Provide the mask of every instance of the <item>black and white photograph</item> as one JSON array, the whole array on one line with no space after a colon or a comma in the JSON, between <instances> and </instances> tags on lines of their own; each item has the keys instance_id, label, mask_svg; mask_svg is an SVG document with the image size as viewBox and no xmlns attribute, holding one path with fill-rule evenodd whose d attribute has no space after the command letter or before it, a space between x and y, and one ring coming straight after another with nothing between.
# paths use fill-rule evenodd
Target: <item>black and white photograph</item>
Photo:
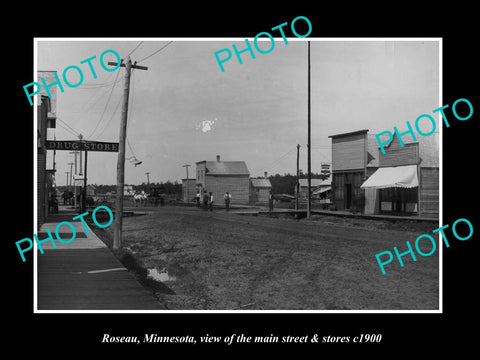
<instances>
[{"instance_id":1,"label":"black and white photograph","mask_svg":"<svg viewBox=\"0 0 480 360\"><path fill-rule=\"evenodd\" d=\"M60 5L49 2L14 12L15 28L5 20L4 73L9 78L4 87L5 116L3 225L5 230L4 304L7 349L20 356L28 347L52 359L76 356L130 358L215 354L277 355L301 357L353 354L357 357L406 353L433 356L451 349L462 355L474 347L477 333L470 323L476 308L476 261L478 243L477 176L478 101L474 11L464 4L423 8L410 5L339 4L335 10L313 3L296 10L279 4L262 13L258 4L186 5L174 12L162 3Z\"/></svg>"},{"instance_id":2,"label":"black and white photograph","mask_svg":"<svg viewBox=\"0 0 480 360\"><path fill-rule=\"evenodd\" d=\"M141 39L40 39L36 42L37 80L29 89L38 110L37 233L43 253L37 253L37 310L270 311L441 311L439 279L441 260L427 239L409 254L407 240L414 246L416 237L439 227L440 195L440 112L432 113L441 106L441 39L371 39L271 38L265 36L249 40ZM54 241L48 238L47 228L58 232Z\"/></svg>"}]
</instances>

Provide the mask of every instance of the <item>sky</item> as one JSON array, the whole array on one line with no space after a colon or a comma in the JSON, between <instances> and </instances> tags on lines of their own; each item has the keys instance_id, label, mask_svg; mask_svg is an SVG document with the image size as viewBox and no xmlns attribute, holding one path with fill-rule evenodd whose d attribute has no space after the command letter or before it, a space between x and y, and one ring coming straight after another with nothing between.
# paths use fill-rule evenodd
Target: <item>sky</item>
<instances>
[{"instance_id":1,"label":"sky","mask_svg":"<svg viewBox=\"0 0 480 360\"><path fill-rule=\"evenodd\" d=\"M217 154L225 161L245 161L252 177L296 172L296 145L300 144L300 169L307 170L307 40L311 41L311 114L312 172L320 172L321 163L331 162L331 135L367 129L371 135L386 130L393 131L393 126L406 129L405 121L413 123L420 114L429 114L440 106L439 61L439 43L437 39L412 40L378 39L349 40L308 38L288 38L288 44L276 37L274 49L269 54L261 54L254 49L255 59L247 52L241 54L243 64L238 63L231 44L242 50L246 46L243 38L221 39L118 39L37 39L36 70L56 70L61 78L64 69L71 65L80 66L85 79L77 88L64 86L64 92L57 91L57 140L75 140L80 133L88 140L118 142L125 68L108 73L99 65L99 56L106 50L114 50L124 59L130 52L132 61L149 69L132 71L130 90L125 171L125 184L140 184L147 181L147 171L150 182L179 181L186 176L185 164L189 164L189 178L195 178L195 162L215 160ZM88 152L88 184L116 184L117 153ZM57 185L66 185L66 174L75 156L67 151L56 151ZM225 48L232 50L232 58L223 64L225 71L221 71L213 53ZM87 65L80 62L95 55L93 65L98 77L94 78ZM68 71L68 81L77 82L75 71ZM116 61L115 56L108 52L104 61ZM267 37L266 43L258 43L262 49L268 49L270 43ZM131 162L134 156L143 163L136 167ZM433 118L439 121L438 112Z\"/></svg>"}]
</instances>

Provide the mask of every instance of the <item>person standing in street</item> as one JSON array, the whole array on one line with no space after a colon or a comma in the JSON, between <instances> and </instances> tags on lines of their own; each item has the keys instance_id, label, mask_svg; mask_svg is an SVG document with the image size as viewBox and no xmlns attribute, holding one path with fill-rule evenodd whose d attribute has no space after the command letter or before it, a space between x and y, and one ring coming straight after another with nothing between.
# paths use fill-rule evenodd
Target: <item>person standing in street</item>
<instances>
[{"instance_id":1,"label":"person standing in street","mask_svg":"<svg viewBox=\"0 0 480 360\"><path fill-rule=\"evenodd\" d=\"M204 190L203 199L203 204L204 210L207 210L208 209L209 197L206 190Z\"/></svg>"},{"instance_id":2,"label":"person standing in street","mask_svg":"<svg viewBox=\"0 0 480 360\"><path fill-rule=\"evenodd\" d=\"M224 196L225 205L226 211L229 211L230 207L231 193L230 195L228 191L227 191Z\"/></svg>"},{"instance_id":3,"label":"person standing in street","mask_svg":"<svg viewBox=\"0 0 480 360\"><path fill-rule=\"evenodd\" d=\"M200 207L200 194L199 190L197 190L196 197L197 208L198 207Z\"/></svg>"},{"instance_id":4,"label":"person standing in street","mask_svg":"<svg viewBox=\"0 0 480 360\"><path fill-rule=\"evenodd\" d=\"M213 211L213 204L214 200L212 192L209 192L209 210L212 211Z\"/></svg>"},{"instance_id":5,"label":"person standing in street","mask_svg":"<svg viewBox=\"0 0 480 360\"><path fill-rule=\"evenodd\" d=\"M273 202L274 200L272 191L270 190L268 199L269 201L269 212L272 213L273 211Z\"/></svg>"}]
</instances>

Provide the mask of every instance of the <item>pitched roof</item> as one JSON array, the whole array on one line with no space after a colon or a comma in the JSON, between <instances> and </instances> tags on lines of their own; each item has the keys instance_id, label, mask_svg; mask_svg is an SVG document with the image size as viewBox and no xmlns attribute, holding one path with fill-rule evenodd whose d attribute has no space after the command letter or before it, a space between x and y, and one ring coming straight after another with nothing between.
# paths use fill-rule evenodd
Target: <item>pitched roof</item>
<instances>
[{"instance_id":1,"label":"pitched roof","mask_svg":"<svg viewBox=\"0 0 480 360\"><path fill-rule=\"evenodd\" d=\"M333 135L330 135L327 137L332 138L349 137L355 135L363 134L367 134L369 130L368 129L364 129L362 130L346 133L337 134Z\"/></svg>"},{"instance_id":2,"label":"pitched roof","mask_svg":"<svg viewBox=\"0 0 480 360\"><path fill-rule=\"evenodd\" d=\"M259 178L252 178L250 180L253 187L264 187L268 188L272 187L272 186L269 179Z\"/></svg>"},{"instance_id":3,"label":"pitched roof","mask_svg":"<svg viewBox=\"0 0 480 360\"><path fill-rule=\"evenodd\" d=\"M245 162L243 161L205 161L206 165L206 175L244 175L249 176L250 174Z\"/></svg>"}]
</instances>

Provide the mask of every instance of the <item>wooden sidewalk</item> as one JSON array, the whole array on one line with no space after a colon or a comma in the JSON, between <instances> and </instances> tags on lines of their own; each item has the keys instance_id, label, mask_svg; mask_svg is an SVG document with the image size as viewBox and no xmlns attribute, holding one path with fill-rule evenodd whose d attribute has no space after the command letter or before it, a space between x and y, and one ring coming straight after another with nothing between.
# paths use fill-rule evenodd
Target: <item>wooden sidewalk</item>
<instances>
[{"instance_id":1,"label":"wooden sidewalk","mask_svg":"<svg viewBox=\"0 0 480 360\"><path fill-rule=\"evenodd\" d=\"M37 298L36 308L39 312L46 310L165 310L164 306L155 299L153 293L144 288L135 278L120 262L99 238L89 229L88 235L80 221L71 221L77 214L69 211L65 208L61 208L59 214L51 214L38 233L39 241L47 238L46 228L50 229L55 240L55 226L62 221L69 221L76 226L77 236L71 243L65 244L55 241L57 245L56 250L49 241L43 244L44 254L37 250ZM62 226L61 230L66 240L72 238L68 234L69 226Z\"/></svg>"},{"instance_id":2,"label":"wooden sidewalk","mask_svg":"<svg viewBox=\"0 0 480 360\"><path fill-rule=\"evenodd\" d=\"M420 222L429 222L438 223L439 219L414 216L402 216L379 214L371 214L354 213L347 211L337 211L313 209L311 211L311 215L320 215L341 217L354 218L359 218L375 220L384 220L395 221L410 220ZM245 209L233 210L230 212L240 215L249 215L270 214L269 209L263 209L253 208L251 209ZM289 214L294 215L297 213L302 217L306 217L307 213L307 209L299 209L297 212L295 209L279 208L275 208L271 215Z\"/></svg>"}]
</instances>

